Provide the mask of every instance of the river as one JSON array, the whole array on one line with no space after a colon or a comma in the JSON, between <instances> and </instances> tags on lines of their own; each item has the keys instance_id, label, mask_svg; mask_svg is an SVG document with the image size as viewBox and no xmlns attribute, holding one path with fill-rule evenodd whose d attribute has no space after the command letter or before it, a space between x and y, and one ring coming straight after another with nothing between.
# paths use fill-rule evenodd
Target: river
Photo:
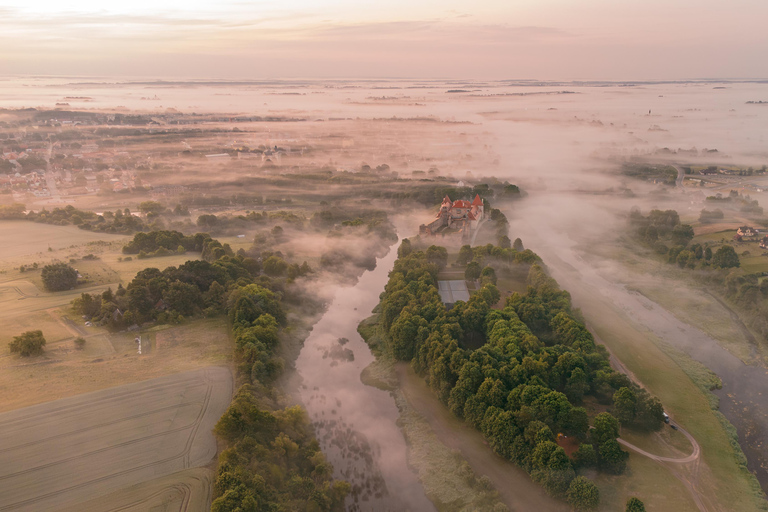
<instances>
[{"instance_id":1,"label":"river","mask_svg":"<svg viewBox=\"0 0 768 512\"><path fill-rule=\"evenodd\" d=\"M378 260L376 268L363 274L355 286L339 288L327 311L315 325L295 364L301 380L300 395L312 421L323 452L334 467L334 476L349 481L354 486L346 505L349 511L435 511L416 475L408 466L406 456L407 445L398 424L399 412L390 393L361 383L361 371L375 359L356 329L360 321L369 316L378 302L397 255L394 246L388 254Z\"/></svg>"}]
</instances>

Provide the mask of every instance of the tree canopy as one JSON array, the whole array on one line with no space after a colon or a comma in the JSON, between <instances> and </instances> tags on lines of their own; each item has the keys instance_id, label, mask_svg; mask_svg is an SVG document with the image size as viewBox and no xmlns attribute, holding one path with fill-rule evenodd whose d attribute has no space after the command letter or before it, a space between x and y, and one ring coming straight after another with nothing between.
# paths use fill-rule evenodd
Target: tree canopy
<instances>
[{"instance_id":1,"label":"tree canopy","mask_svg":"<svg viewBox=\"0 0 768 512\"><path fill-rule=\"evenodd\" d=\"M13 337L13 341L9 343L10 353L17 353L23 357L28 357L42 355L46 341L41 330L37 330L25 332L19 336Z\"/></svg>"},{"instance_id":2,"label":"tree canopy","mask_svg":"<svg viewBox=\"0 0 768 512\"><path fill-rule=\"evenodd\" d=\"M76 270L70 266L64 263L57 263L44 266L41 273L41 278L46 289L50 291L59 291L68 290L72 288L77 284L78 274Z\"/></svg>"}]
</instances>

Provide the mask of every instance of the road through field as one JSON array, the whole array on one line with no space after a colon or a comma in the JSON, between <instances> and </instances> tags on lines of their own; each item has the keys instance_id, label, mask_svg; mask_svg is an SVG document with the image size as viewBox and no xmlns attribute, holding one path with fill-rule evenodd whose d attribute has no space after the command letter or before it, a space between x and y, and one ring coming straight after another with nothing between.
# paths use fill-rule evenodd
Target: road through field
<instances>
[{"instance_id":1,"label":"road through field","mask_svg":"<svg viewBox=\"0 0 768 512\"><path fill-rule=\"evenodd\" d=\"M6 413L0 415L0 511L60 510L136 484L207 464L216 455L216 442L211 430L228 405L232 395L233 384L231 373L226 368L210 367L55 401Z\"/></svg>"}]
</instances>

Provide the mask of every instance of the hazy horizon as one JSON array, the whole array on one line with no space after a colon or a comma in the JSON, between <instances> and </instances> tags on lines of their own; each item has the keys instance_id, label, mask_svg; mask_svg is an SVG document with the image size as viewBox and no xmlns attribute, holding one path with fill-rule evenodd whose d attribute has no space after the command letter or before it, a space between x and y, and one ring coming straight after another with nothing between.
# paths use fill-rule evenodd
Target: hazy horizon
<instances>
[{"instance_id":1,"label":"hazy horizon","mask_svg":"<svg viewBox=\"0 0 768 512\"><path fill-rule=\"evenodd\" d=\"M9 0L0 9L0 68L4 74L163 77L213 77L229 79L379 77L565 80L675 80L699 78L768 77L768 40L761 22L768 18L768 4L751 0L738 0L718 9L714 3L689 0L611 3L603 0L576 2L561 0L499 2L456 0L412 3L396 0L383 7L370 2L289 0L277 6L266 3L218 2L139 1L117 6L82 0L68 3L66 8L54 2Z\"/></svg>"}]
</instances>

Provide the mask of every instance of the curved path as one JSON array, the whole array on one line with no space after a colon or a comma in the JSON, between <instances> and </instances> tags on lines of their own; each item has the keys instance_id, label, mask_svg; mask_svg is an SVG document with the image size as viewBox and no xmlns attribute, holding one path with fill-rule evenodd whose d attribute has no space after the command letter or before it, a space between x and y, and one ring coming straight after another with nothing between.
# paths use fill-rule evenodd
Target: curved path
<instances>
[{"instance_id":1,"label":"curved path","mask_svg":"<svg viewBox=\"0 0 768 512\"><path fill-rule=\"evenodd\" d=\"M680 426L676 424L677 428L691 443L693 447L693 452L688 456L680 458L664 457L652 454L620 438L616 440L621 444L632 450L653 460L660 462L683 463L687 463L695 461L700 457L700 446L692 435Z\"/></svg>"},{"instance_id":2,"label":"curved path","mask_svg":"<svg viewBox=\"0 0 768 512\"><path fill-rule=\"evenodd\" d=\"M679 470L666 466L674 476L678 478L689 491L691 496L700 512L707 512L710 510L704 502L701 492L697 489L698 485L698 475L701 449L699 444L691 434L675 423L670 423L675 425L680 432L690 441L693 447L692 453L685 457L665 457L656 455L648 452L620 438L617 439L620 444L639 454L649 458L660 464L669 463L675 464ZM686 472L679 464L690 464L690 466L685 466Z\"/></svg>"}]
</instances>

